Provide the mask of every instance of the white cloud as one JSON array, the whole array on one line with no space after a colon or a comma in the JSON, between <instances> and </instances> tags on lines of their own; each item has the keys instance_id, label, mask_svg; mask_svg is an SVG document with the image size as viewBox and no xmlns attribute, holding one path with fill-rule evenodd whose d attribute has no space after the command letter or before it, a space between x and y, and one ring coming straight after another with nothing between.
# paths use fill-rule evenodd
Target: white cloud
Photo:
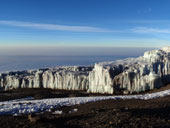
<instances>
[{"instance_id":1,"label":"white cloud","mask_svg":"<svg viewBox=\"0 0 170 128\"><path fill-rule=\"evenodd\" d=\"M152 8L148 7L150 8L146 8L142 10L137 10L138 15L139 14L142 13L151 13L152 12Z\"/></svg>"},{"instance_id":2,"label":"white cloud","mask_svg":"<svg viewBox=\"0 0 170 128\"><path fill-rule=\"evenodd\" d=\"M126 23L132 23L135 24L133 23L138 24L169 24L170 22L170 20L144 20L140 19L142 20L125 20L121 22ZM119 22L120 22L120 21L119 20Z\"/></svg>"},{"instance_id":3,"label":"white cloud","mask_svg":"<svg viewBox=\"0 0 170 128\"><path fill-rule=\"evenodd\" d=\"M73 26L65 25L49 24L44 24L38 23L26 22L16 21L12 21L0 20L0 24L3 25L15 26L20 27L25 27L39 29L50 30L63 31L67 31L82 32L118 32L116 31L112 31L101 28L99 28L88 26Z\"/></svg>"},{"instance_id":4,"label":"white cloud","mask_svg":"<svg viewBox=\"0 0 170 128\"><path fill-rule=\"evenodd\" d=\"M147 33L151 34L160 33L169 34L170 33L170 29L163 29L155 28L141 27L136 27L132 29L130 29L130 30L135 33Z\"/></svg>"},{"instance_id":5,"label":"white cloud","mask_svg":"<svg viewBox=\"0 0 170 128\"><path fill-rule=\"evenodd\" d=\"M164 34L168 34L170 33L170 29L164 29L149 27L135 27L130 29L120 30L109 30L102 28L93 27L89 26L72 26L66 25L50 24L35 23L29 22L13 21L0 20L0 25L6 25L11 26L22 27L38 29L50 30L57 31L65 31L82 32L106 32L123 33L131 33L144 34L142 33L155 34L160 33ZM158 21L160 20L156 21L141 21L142 23L145 22L150 22L148 23L155 22L164 22L163 21ZM166 22L168 22L167 20Z\"/></svg>"}]
</instances>

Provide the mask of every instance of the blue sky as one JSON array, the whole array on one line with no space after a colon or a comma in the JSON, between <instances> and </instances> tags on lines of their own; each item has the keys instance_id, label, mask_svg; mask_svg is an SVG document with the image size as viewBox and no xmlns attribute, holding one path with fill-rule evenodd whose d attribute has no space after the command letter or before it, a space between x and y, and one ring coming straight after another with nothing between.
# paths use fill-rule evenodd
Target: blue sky
<instances>
[{"instance_id":1,"label":"blue sky","mask_svg":"<svg viewBox=\"0 0 170 128\"><path fill-rule=\"evenodd\" d=\"M47 47L76 47L138 47L160 47L164 46L169 45L170 39L170 14L169 16L170 8L170 0L0 0L0 47L38 47L42 46Z\"/></svg>"}]
</instances>

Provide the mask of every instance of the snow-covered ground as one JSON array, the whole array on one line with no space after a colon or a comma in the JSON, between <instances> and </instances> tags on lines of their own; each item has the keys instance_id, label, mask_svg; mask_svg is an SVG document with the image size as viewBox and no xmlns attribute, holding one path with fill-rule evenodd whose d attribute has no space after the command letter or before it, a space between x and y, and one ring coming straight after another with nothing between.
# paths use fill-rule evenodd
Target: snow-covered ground
<instances>
[{"instance_id":1,"label":"snow-covered ground","mask_svg":"<svg viewBox=\"0 0 170 128\"><path fill-rule=\"evenodd\" d=\"M124 99L122 100L130 99L134 99L147 100L162 97L170 95L170 90L165 90L167 91L163 91L155 93L150 94L138 95L133 95L115 96L109 96L91 97L83 97L65 98L56 98L37 100L33 100L33 98L32 97L23 99L20 99L8 101L0 102L0 115L8 114L12 114L15 116L19 115L20 114L25 114L41 112L47 111L51 111L51 109L56 108L62 106L70 106L78 104L84 104L90 102L94 102L102 100L107 100L111 99L113 100Z\"/></svg>"}]
</instances>

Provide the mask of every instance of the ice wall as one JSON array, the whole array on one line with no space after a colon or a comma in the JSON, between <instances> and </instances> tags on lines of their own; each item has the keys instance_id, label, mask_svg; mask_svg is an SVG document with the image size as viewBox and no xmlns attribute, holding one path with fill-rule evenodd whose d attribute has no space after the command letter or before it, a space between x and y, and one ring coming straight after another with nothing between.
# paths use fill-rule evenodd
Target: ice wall
<instances>
[{"instance_id":1,"label":"ice wall","mask_svg":"<svg viewBox=\"0 0 170 128\"><path fill-rule=\"evenodd\" d=\"M170 83L170 47L165 47L160 50L156 50L145 52L143 56L136 58L131 58L109 62L105 62L97 63L93 66L89 66L85 67L81 66L75 66L59 67L43 69L35 70L21 71L9 72L0 74L0 90L8 90L20 88L50 88L54 89L75 90L81 90L86 91L90 93L106 93L111 94L118 93L122 93L126 94L140 92L160 87Z\"/></svg>"}]
</instances>

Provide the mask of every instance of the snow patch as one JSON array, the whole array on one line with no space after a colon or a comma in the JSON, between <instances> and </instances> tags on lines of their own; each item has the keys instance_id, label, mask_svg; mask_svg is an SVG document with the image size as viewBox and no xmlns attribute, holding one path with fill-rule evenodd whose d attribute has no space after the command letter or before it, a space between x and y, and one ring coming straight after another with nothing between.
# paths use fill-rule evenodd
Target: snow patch
<instances>
[{"instance_id":1,"label":"snow patch","mask_svg":"<svg viewBox=\"0 0 170 128\"><path fill-rule=\"evenodd\" d=\"M22 114L38 113L51 110L51 109L63 106L71 106L79 104L84 104L90 102L94 102L104 100L113 100L124 99L122 100L133 99L146 100L163 97L168 96L170 95L170 89L168 90L150 94L138 95L128 95L112 96L108 96L90 97L83 97L65 98L56 98L50 99L34 100L30 100L24 99L26 100L21 99L21 100L6 101L0 102L0 115L13 114L11 115L16 116ZM56 114L60 114L63 112L59 111L55 111ZM71 110L75 112L79 111L77 109L76 109Z\"/></svg>"},{"instance_id":2,"label":"snow patch","mask_svg":"<svg viewBox=\"0 0 170 128\"><path fill-rule=\"evenodd\" d=\"M74 113L78 111L78 109L71 109L73 110L69 111L69 114Z\"/></svg>"},{"instance_id":3,"label":"snow patch","mask_svg":"<svg viewBox=\"0 0 170 128\"><path fill-rule=\"evenodd\" d=\"M55 111L51 114L57 115L58 113L59 115L64 113L63 112L61 109L61 111L59 110Z\"/></svg>"}]
</instances>

